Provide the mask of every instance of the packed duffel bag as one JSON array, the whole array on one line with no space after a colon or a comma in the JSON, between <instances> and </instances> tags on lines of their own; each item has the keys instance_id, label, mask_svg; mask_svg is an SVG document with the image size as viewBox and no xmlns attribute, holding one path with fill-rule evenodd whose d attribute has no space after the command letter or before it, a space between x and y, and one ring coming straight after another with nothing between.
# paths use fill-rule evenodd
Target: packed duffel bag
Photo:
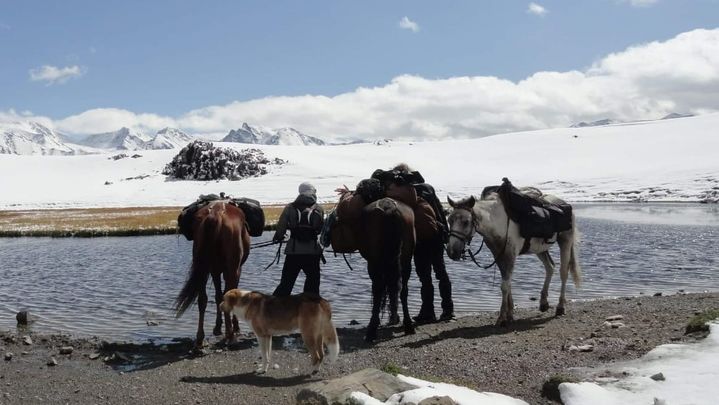
<instances>
[{"instance_id":1,"label":"packed duffel bag","mask_svg":"<svg viewBox=\"0 0 719 405\"><path fill-rule=\"evenodd\" d=\"M362 209L366 204L364 198L360 194L355 193L351 194L348 194L342 197L336 208L337 217L341 220L347 222L353 222L358 221L361 217Z\"/></svg>"},{"instance_id":2,"label":"packed duffel bag","mask_svg":"<svg viewBox=\"0 0 719 405\"><path fill-rule=\"evenodd\" d=\"M236 198L231 200L231 203L241 209L245 215L249 234L254 237L258 237L262 235L265 225L265 215L260 203L256 200L248 198Z\"/></svg>"},{"instance_id":3,"label":"packed duffel bag","mask_svg":"<svg viewBox=\"0 0 719 405\"><path fill-rule=\"evenodd\" d=\"M421 198L417 200L416 208L414 209L415 219L415 226L416 236L418 241L429 240L436 236L439 228L434 211L428 202Z\"/></svg>"},{"instance_id":4,"label":"packed duffel bag","mask_svg":"<svg viewBox=\"0 0 719 405\"><path fill-rule=\"evenodd\" d=\"M357 251L359 247L357 241L357 237L352 223L344 222L340 221L333 223L330 233L332 250L336 253L351 253Z\"/></svg>"},{"instance_id":5,"label":"packed duffel bag","mask_svg":"<svg viewBox=\"0 0 719 405\"><path fill-rule=\"evenodd\" d=\"M394 183L390 183L386 188L385 193L386 197L389 197L396 200L408 205L414 209L417 205L417 193L414 187L409 184L405 184L401 185Z\"/></svg>"}]
</instances>

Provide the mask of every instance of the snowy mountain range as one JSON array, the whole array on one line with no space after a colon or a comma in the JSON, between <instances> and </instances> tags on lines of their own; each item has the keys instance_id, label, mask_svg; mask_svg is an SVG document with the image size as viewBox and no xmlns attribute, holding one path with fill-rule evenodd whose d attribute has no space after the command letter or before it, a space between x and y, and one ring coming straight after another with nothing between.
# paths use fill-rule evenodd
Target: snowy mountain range
<instances>
[{"instance_id":1,"label":"snowy mountain range","mask_svg":"<svg viewBox=\"0 0 719 405\"><path fill-rule=\"evenodd\" d=\"M274 145L326 145L323 140L304 134L293 128L287 128L273 129L250 125L245 122L239 129L231 130L222 140L222 142L231 142L251 144Z\"/></svg>"},{"instance_id":2,"label":"snowy mountain range","mask_svg":"<svg viewBox=\"0 0 719 405\"><path fill-rule=\"evenodd\" d=\"M77 153L75 149L64 141L58 133L40 123L28 121L13 121L15 122L0 123L0 154L15 154L28 155L32 154L47 155L69 155Z\"/></svg>"},{"instance_id":3,"label":"snowy mountain range","mask_svg":"<svg viewBox=\"0 0 719 405\"><path fill-rule=\"evenodd\" d=\"M138 131L124 127L117 131L90 135L80 140L75 141L37 122L29 121L14 121L0 124L0 154L37 155L73 155L103 153L107 151L122 150L142 150L171 149L184 146L195 138L178 129L172 128L165 128L158 131L152 138Z\"/></svg>"}]
</instances>

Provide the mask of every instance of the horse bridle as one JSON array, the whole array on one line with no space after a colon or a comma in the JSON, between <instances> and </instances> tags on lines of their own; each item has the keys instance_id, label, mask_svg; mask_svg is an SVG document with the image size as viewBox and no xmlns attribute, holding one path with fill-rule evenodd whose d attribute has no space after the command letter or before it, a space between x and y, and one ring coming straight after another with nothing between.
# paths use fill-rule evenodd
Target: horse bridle
<instances>
[{"instance_id":1,"label":"horse bridle","mask_svg":"<svg viewBox=\"0 0 719 405\"><path fill-rule=\"evenodd\" d=\"M469 212L472 219L472 230L469 235L464 235L456 231L450 229L449 237L453 236L465 243L466 252L469 253L471 260L479 267L486 270L497 264L497 257L501 257L505 253L508 242L508 236L510 219L508 215L504 246L498 256L493 254L494 260L492 263L486 266L481 265L476 259L476 254L477 256L485 245L484 237L482 238L482 242L478 250L473 253L470 246L471 241L478 225L478 221L474 212L473 209L464 207L454 207L455 210L465 210Z\"/></svg>"}]
</instances>

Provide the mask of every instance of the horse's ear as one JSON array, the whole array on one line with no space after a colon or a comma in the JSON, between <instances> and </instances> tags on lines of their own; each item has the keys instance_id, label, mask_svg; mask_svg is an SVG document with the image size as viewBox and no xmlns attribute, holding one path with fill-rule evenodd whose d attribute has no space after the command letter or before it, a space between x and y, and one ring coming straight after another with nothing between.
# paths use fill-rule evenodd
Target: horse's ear
<instances>
[{"instance_id":1,"label":"horse's ear","mask_svg":"<svg viewBox=\"0 0 719 405\"><path fill-rule=\"evenodd\" d=\"M470 209L471 208L475 206L476 200L474 196L472 195L467 201L467 203Z\"/></svg>"},{"instance_id":2,"label":"horse's ear","mask_svg":"<svg viewBox=\"0 0 719 405\"><path fill-rule=\"evenodd\" d=\"M447 200L450 206L454 208L456 207L456 203L451 198L448 194L447 196Z\"/></svg>"}]
</instances>

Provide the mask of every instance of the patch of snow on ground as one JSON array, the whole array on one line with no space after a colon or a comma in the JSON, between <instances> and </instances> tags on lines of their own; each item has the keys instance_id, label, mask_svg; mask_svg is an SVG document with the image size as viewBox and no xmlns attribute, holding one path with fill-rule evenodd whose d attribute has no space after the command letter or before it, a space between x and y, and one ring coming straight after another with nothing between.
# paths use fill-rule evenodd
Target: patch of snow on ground
<instances>
[{"instance_id":1,"label":"patch of snow on ground","mask_svg":"<svg viewBox=\"0 0 719 405\"><path fill-rule=\"evenodd\" d=\"M662 345L652 350L639 360L615 365L597 372L601 375L616 375L620 378L595 377L596 382L564 383L559 386L563 402L567 405L652 404L685 405L716 404L719 396L719 325L716 321L710 325L711 331L710 335L700 343ZM656 381L649 377L662 372L665 381ZM623 372L629 373L625 378Z\"/></svg>"},{"instance_id":2,"label":"patch of snow on ground","mask_svg":"<svg viewBox=\"0 0 719 405\"><path fill-rule=\"evenodd\" d=\"M397 375L399 379L418 388L406 391L393 395L385 402L380 401L366 394L359 392L352 393L352 398L364 405L391 405L416 404L427 398L448 396L459 405L528 405L526 401L521 400L497 393L483 392L475 391L466 387L445 383L438 383L430 382L407 376Z\"/></svg>"}]
</instances>

